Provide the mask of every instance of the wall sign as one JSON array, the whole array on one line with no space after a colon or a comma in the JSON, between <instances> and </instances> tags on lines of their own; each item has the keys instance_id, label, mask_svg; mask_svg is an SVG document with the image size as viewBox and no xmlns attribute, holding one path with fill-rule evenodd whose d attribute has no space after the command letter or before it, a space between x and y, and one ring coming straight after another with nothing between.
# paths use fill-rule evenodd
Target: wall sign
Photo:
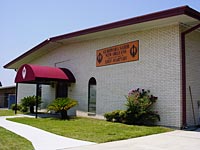
<instances>
[{"instance_id":1,"label":"wall sign","mask_svg":"<svg viewBox=\"0 0 200 150\"><path fill-rule=\"evenodd\" d=\"M109 65L121 63L133 61L135 61L139 59L139 41L131 41L133 42L126 43L119 45L106 48L102 49L96 51L96 65L97 67Z\"/></svg>"}]
</instances>

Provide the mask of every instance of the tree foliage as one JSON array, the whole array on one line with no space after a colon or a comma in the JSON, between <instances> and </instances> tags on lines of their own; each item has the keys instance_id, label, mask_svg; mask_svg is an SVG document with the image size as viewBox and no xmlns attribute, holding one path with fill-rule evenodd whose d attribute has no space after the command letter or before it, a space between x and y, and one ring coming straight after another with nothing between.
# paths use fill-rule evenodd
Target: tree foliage
<instances>
[{"instance_id":1,"label":"tree foliage","mask_svg":"<svg viewBox=\"0 0 200 150\"><path fill-rule=\"evenodd\" d=\"M67 114L67 110L68 110L73 107L77 105L78 103L77 101L67 97L65 98L58 98L52 101L52 103L48 106L48 110L54 110L56 112L60 112L61 114L61 119L67 119L69 118Z\"/></svg>"},{"instance_id":2,"label":"tree foliage","mask_svg":"<svg viewBox=\"0 0 200 150\"><path fill-rule=\"evenodd\" d=\"M155 121L160 119L159 114L158 116L157 112L153 111L153 107L152 109L153 104L157 101L158 98L152 95L151 95L149 90L145 91L144 89L140 90L139 87L137 90L133 90L130 92L129 92L128 96L126 96L127 101L125 105L127 106L127 114L126 118L128 123L131 124L151 124Z\"/></svg>"},{"instance_id":3,"label":"tree foliage","mask_svg":"<svg viewBox=\"0 0 200 150\"><path fill-rule=\"evenodd\" d=\"M150 125L154 123L155 121L160 120L160 116L155 111L154 112L152 107L155 102L156 102L158 98L152 95L151 95L149 90L145 91L144 89L140 90L139 88L135 90L131 90L126 97L126 104L125 104L127 108L125 111L121 110L116 110L112 112L105 113L104 117L109 121L113 121L127 123L127 124Z\"/></svg>"},{"instance_id":4,"label":"tree foliage","mask_svg":"<svg viewBox=\"0 0 200 150\"><path fill-rule=\"evenodd\" d=\"M25 97L22 99L21 100L22 111L27 111L29 106L30 109L30 113L34 113L34 106L36 106L36 97L34 94L33 96L29 96ZM41 97L38 97L38 104L39 106L42 102Z\"/></svg>"}]
</instances>

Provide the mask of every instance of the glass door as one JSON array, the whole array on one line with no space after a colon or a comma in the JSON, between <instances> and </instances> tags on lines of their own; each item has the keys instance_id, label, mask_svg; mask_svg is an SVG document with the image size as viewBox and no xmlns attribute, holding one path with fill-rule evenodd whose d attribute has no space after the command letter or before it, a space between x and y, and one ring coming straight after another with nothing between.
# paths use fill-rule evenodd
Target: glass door
<instances>
[{"instance_id":1,"label":"glass door","mask_svg":"<svg viewBox=\"0 0 200 150\"><path fill-rule=\"evenodd\" d=\"M94 77L92 77L91 79L90 77L88 88L88 93L89 91L88 96L88 112L91 114L96 114L96 81Z\"/></svg>"}]
</instances>

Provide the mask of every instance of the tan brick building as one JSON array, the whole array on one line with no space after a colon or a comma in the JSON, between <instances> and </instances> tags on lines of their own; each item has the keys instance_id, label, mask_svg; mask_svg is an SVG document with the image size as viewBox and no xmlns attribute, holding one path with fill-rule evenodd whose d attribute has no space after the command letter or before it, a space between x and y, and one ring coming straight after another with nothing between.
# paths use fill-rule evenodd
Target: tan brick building
<instances>
[{"instance_id":1,"label":"tan brick building","mask_svg":"<svg viewBox=\"0 0 200 150\"><path fill-rule=\"evenodd\" d=\"M155 107L161 117L161 121L157 124L162 125L180 128L186 126L194 125L198 123L200 111L199 105L200 95L200 62L199 58L200 54L200 13L187 6L176 8L132 18L100 26L66 34L48 39L33 48L4 66L9 69L18 69L25 64L56 67L69 69L74 75L76 82L67 83L63 85L57 81L47 82L50 84L42 85L41 95L44 102L43 107L47 106L51 100L64 93L58 91L64 89L65 95L79 100L79 106L75 109L85 112L90 112L101 116L106 112L118 109L124 109L125 96L131 88L140 88L149 89L153 95L159 97ZM24 84L23 82L18 84L18 101L25 96L35 94L35 85L31 84ZM191 91L193 98L193 110L189 87L191 87Z\"/></svg>"}]
</instances>

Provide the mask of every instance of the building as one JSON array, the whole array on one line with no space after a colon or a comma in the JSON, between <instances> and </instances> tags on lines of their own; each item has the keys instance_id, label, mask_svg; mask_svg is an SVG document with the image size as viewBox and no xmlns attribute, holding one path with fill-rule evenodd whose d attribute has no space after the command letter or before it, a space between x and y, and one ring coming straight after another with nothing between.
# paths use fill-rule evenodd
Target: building
<instances>
[{"instance_id":1,"label":"building","mask_svg":"<svg viewBox=\"0 0 200 150\"><path fill-rule=\"evenodd\" d=\"M15 97L16 87L14 86L8 86L6 87L0 87L0 108L10 108L11 104L15 103Z\"/></svg>"},{"instance_id":2,"label":"building","mask_svg":"<svg viewBox=\"0 0 200 150\"><path fill-rule=\"evenodd\" d=\"M175 8L124 20L79 31L50 38L44 41L10 62L3 67L5 68L18 70L16 78L18 90L17 97L19 101L22 97L35 94L36 90L35 86L39 87L42 83L41 90L41 95L44 102L43 107L47 106L50 101L56 97L63 96L68 96L78 100L79 104L75 109L85 112L89 112L95 115L102 115L106 112L118 109L124 109L125 97L130 89L137 88L149 89L153 95L159 97L155 107L161 117L161 121L157 123L160 125L182 128L186 126L197 125L200 111L199 105L200 95L200 62L199 58L200 54L200 13L188 6L184 6ZM191 86L191 94L189 88Z\"/></svg>"}]
</instances>

